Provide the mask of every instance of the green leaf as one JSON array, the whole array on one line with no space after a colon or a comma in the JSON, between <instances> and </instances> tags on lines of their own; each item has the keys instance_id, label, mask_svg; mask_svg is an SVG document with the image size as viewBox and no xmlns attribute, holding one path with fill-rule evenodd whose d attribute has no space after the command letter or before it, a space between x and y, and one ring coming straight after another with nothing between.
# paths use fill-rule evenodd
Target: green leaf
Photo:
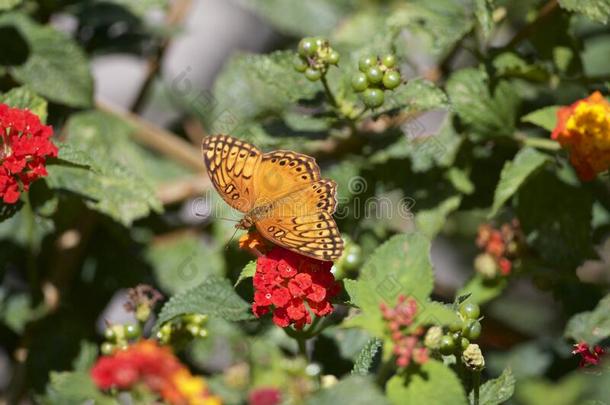
<instances>
[{"instance_id":1,"label":"green leaf","mask_svg":"<svg viewBox=\"0 0 610 405\"><path fill-rule=\"evenodd\" d=\"M583 341L590 345L594 345L598 343L602 340L610 336L610 295L606 295L598 304L595 309L574 315L569 321L566 327L565 336L579 342Z\"/></svg>"},{"instance_id":2,"label":"green leaf","mask_svg":"<svg viewBox=\"0 0 610 405\"><path fill-rule=\"evenodd\" d=\"M88 207L111 217L126 226L130 225L137 219L147 216L153 211L159 212L163 209L152 189L145 180L127 168L109 159L99 159L95 161L86 158L85 152L75 151L73 147L60 147L58 159L51 160L47 165L49 176L45 179L51 189L64 190L80 195L85 199L85 203ZM75 165L86 161L91 164L90 168ZM65 159L77 156L78 162L71 162Z\"/></svg>"},{"instance_id":3,"label":"green leaf","mask_svg":"<svg viewBox=\"0 0 610 405\"><path fill-rule=\"evenodd\" d=\"M503 292L507 285L507 280L504 278L500 278L489 280L476 273L469 281L466 285L459 290L456 296L460 296L470 294L469 301L470 302L478 304L483 304L495 298Z\"/></svg>"},{"instance_id":4,"label":"green leaf","mask_svg":"<svg viewBox=\"0 0 610 405\"><path fill-rule=\"evenodd\" d=\"M127 226L137 219L147 216L152 212L161 212L163 207L157 197L150 180L154 176L142 177L151 173L142 162L149 161L148 166L159 160L151 156L147 157L146 153L130 140L131 127L121 120L110 115L93 111L73 115L67 125L68 141L59 146L59 158L48 163L49 176L46 180L51 188L69 191L83 196L88 207L105 214ZM160 162L161 168L166 167Z\"/></svg>"},{"instance_id":5,"label":"green leaf","mask_svg":"<svg viewBox=\"0 0 610 405\"><path fill-rule=\"evenodd\" d=\"M23 14L11 13L0 16L0 26L9 25L14 25L23 35L30 47L30 55L26 62L22 65L10 68L9 71L14 78L21 83L28 85L32 90L52 101L74 107L90 107L93 102L93 79L90 72L88 59L82 49L68 36L48 26L42 26Z\"/></svg>"},{"instance_id":6,"label":"green leaf","mask_svg":"<svg viewBox=\"0 0 610 405\"><path fill-rule=\"evenodd\" d=\"M416 117L404 123L400 128L404 135L391 145L374 153L369 159L373 163L384 163L391 159L397 159L410 158L412 170L417 173L426 172L435 167L447 167L453 164L463 138L456 132L452 123L452 114L448 113L443 119L439 131L434 131L426 127L426 123L421 117Z\"/></svg>"},{"instance_id":7,"label":"green leaf","mask_svg":"<svg viewBox=\"0 0 610 405\"><path fill-rule=\"evenodd\" d=\"M401 85L391 92L388 92L382 111L388 111L399 108L406 112L421 112L433 109L444 109L449 108L447 95L438 87L433 83L425 79L418 78L410 80L405 84Z\"/></svg>"},{"instance_id":8,"label":"green leaf","mask_svg":"<svg viewBox=\"0 0 610 405\"><path fill-rule=\"evenodd\" d=\"M560 6L570 11L582 14L594 21L606 24L610 16L610 2L607 0L559 0Z\"/></svg>"},{"instance_id":9,"label":"green leaf","mask_svg":"<svg viewBox=\"0 0 610 405\"><path fill-rule=\"evenodd\" d=\"M0 304L0 320L14 332L21 335L25 329L26 325L30 322L40 319L48 313L48 307L44 302L38 303L34 308L30 295L23 293L18 294L14 294L4 298Z\"/></svg>"},{"instance_id":10,"label":"green leaf","mask_svg":"<svg viewBox=\"0 0 610 405\"><path fill-rule=\"evenodd\" d=\"M545 129L550 132L554 131L557 121L557 113L560 107L561 106L549 106L537 110L530 113L522 117L521 121L530 123L536 125Z\"/></svg>"},{"instance_id":11,"label":"green leaf","mask_svg":"<svg viewBox=\"0 0 610 405\"><path fill-rule=\"evenodd\" d=\"M580 372L576 372L567 375L561 379L551 381L540 378L533 378L520 380L515 396L515 402L519 404L528 405L550 404L557 405L562 405L587 404L592 405L596 403L586 402L584 396L587 386L587 377L585 373Z\"/></svg>"},{"instance_id":12,"label":"green leaf","mask_svg":"<svg viewBox=\"0 0 610 405\"><path fill-rule=\"evenodd\" d=\"M162 158L156 153L136 143L131 136L134 130L133 126L116 116L111 114L99 111L88 111L80 113L73 114L67 124L67 131L70 144L82 151L89 152L95 151L97 160L103 154L103 159L114 161L142 177L146 176L144 180L152 186L160 185L188 175L192 175L192 172L168 159Z\"/></svg>"},{"instance_id":13,"label":"green leaf","mask_svg":"<svg viewBox=\"0 0 610 405\"><path fill-rule=\"evenodd\" d=\"M9 10L15 7L20 4L21 4L22 0L0 0L0 11L4 11Z\"/></svg>"},{"instance_id":14,"label":"green leaf","mask_svg":"<svg viewBox=\"0 0 610 405\"><path fill-rule=\"evenodd\" d=\"M500 179L495 191L493 204L489 216L490 218L496 215L502 206L511 198L530 176L543 166L550 158L532 148L524 148L518 152L513 161L506 162L501 172Z\"/></svg>"},{"instance_id":15,"label":"green leaf","mask_svg":"<svg viewBox=\"0 0 610 405\"><path fill-rule=\"evenodd\" d=\"M449 214L457 209L461 203L462 197L458 195L447 198L436 207L431 209L421 210L418 211L416 217L416 223L418 231L419 231L431 238L437 235L442 229Z\"/></svg>"},{"instance_id":16,"label":"green leaf","mask_svg":"<svg viewBox=\"0 0 610 405\"><path fill-rule=\"evenodd\" d=\"M409 379L397 374L389 380L386 386L387 396L391 403L397 405L417 405L421 404L432 405L444 405L448 404L457 405L464 405L468 404L464 390L458 378L450 368L435 360L430 360L421 366L420 371L409 375Z\"/></svg>"},{"instance_id":17,"label":"green leaf","mask_svg":"<svg viewBox=\"0 0 610 405\"><path fill-rule=\"evenodd\" d=\"M146 257L151 264L157 281L163 290L172 294L186 290L200 284L210 276L219 276L223 274L225 265L222 255L224 247L211 242L206 242L196 235L192 234L187 234L154 244L146 251Z\"/></svg>"},{"instance_id":18,"label":"green leaf","mask_svg":"<svg viewBox=\"0 0 610 405\"><path fill-rule=\"evenodd\" d=\"M452 104L462 121L476 133L483 137L506 136L512 136L515 126L516 114L519 103L519 97L512 85L506 81L500 81L492 94L489 89L489 78L485 70L473 68L466 68L453 73L447 83L446 89Z\"/></svg>"},{"instance_id":19,"label":"green leaf","mask_svg":"<svg viewBox=\"0 0 610 405\"><path fill-rule=\"evenodd\" d=\"M102 394L97 388L88 373L84 372L51 372L50 377L50 381L46 388L45 396L39 399L43 405L74 405L87 403L91 402L97 405L112 405L117 403L113 398Z\"/></svg>"},{"instance_id":20,"label":"green leaf","mask_svg":"<svg viewBox=\"0 0 610 405\"><path fill-rule=\"evenodd\" d=\"M236 287L238 285L245 279L254 277L256 270L256 261L254 260L248 263L242 270L234 286Z\"/></svg>"},{"instance_id":21,"label":"green leaf","mask_svg":"<svg viewBox=\"0 0 610 405\"><path fill-rule=\"evenodd\" d=\"M376 249L363 266L358 280L345 280L345 287L349 294L352 303L360 308L363 312L346 322L347 327L361 327L379 337L384 337L385 327L379 306L383 302L392 306L396 304L397 297L401 294L415 298L420 308L419 317L426 318L426 309L433 286L432 266L429 258L430 240L419 233L395 235Z\"/></svg>"},{"instance_id":22,"label":"green leaf","mask_svg":"<svg viewBox=\"0 0 610 405\"><path fill-rule=\"evenodd\" d=\"M47 118L47 102L36 94L24 86L11 89L9 92L0 95L0 102L6 104L12 108L27 109L40 118L41 122L45 123Z\"/></svg>"},{"instance_id":23,"label":"green leaf","mask_svg":"<svg viewBox=\"0 0 610 405\"><path fill-rule=\"evenodd\" d=\"M493 16L494 4L495 0L475 0L475 16L481 28L484 37L487 38L490 34L494 26Z\"/></svg>"},{"instance_id":24,"label":"green leaf","mask_svg":"<svg viewBox=\"0 0 610 405\"><path fill-rule=\"evenodd\" d=\"M492 63L496 71L496 75L500 77L512 77L523 78L532 81L544 81L549 79L551 72L547 66L539 62L529 62L525 60L517 54L512 52L503 52L494 58Z\"/></svg>"},{"instance_id":25,"label":"green leaf","mask_svg":"<svg viewBox=\"0 0 610 405\"><path fill-rule=\"evenodd\" d=\"M80 345L80 350L78 356L74 360L72 365L75 371L88 372L91 368L95 362L99 354L98 345L94 343L87 341L83 340Z\"/></svg>"},{"instance_id":26,"label":"green leaf","mask_svg":"<svg viewBox=\"0 0 610 405\"><path fill-rule=\"evenodd\" d=\"M406 2L400 2L396 10L391 15L386 23L392 30L406 29L413 35L426 41L428 46L426 50L436 55L442 55L449 51L453 45L469 32L474 23L472 16L468 9L462 4L453 0L438 0L434 1L424 0L413 0Z\"/></svg>"},{"instance_id":27,"label":"green leaf","mask_svg":"<svg viewBox=\"0 0 610 405\"><path fill-rule=\"evenodd\" d=\"M22 208L23 204L21 201L19 201L13 204L7 204L2 201L0 201L0 223L1 223L9 219L15 215Z\"/></svg>"},{"instance_id":28,"label":"green leaf","mask_svg":"<svg viewBox=\"0 0 610 405\"><path fill-rule=\"evenodd\" d=\"M499 405L509 400L514 393L516 380L509 368L506 368L498 378L487 381L480 387L479 394L479 405ZM470 398L471 403L474 399L474 395L471 391Z\"/></svg>"},{"instance_id":29,"label":"green leaf","mask_svg":"<svg viewBox=\"0 0 610 405\"><path fill-rule=\"evenodd\" d=\"M378 338L374 338L369 340L366 345L362 349L355 360L353 368L351 372L353 374L364 375L368 374L375 356L381 347L383 342Z\"/></svg>"},{"instance_id":30,"label":"green leaf","mask_svg":"<svg viewBox=\"0 0 610 405\"><path fill-rule=\"evenodd\" d=\"M211 276L198 286L175 295L163 306L158 319L155 325L156 330L164 323L184 314L197 313L220 317L232 321L248 320L253 318L250 311L250 305L237 295L230 284L229 280L215 276Z\"/></svg>"},{"instance_id":31,"label":"green leaf","mask_svg":"<svg viewBox=\"0 0 610 405\"><path fill-rule=\"evenodd\" d=\"M516 211L528 241L528 245L536 249L541 257L551 266L573 272L575 267L579 266L585 257L591 256L592 250L591 220L592 216L592 197L589 191L584 187L570 185L560 180L552 173L545 171L539 171L536 175L531 177L519 190L517 197Z\"/></svg>"},{"instance_id":32,"label":"green leaf","mask_svg":"<svg viewBox=\"0 0 610 405\"><path fill-rule=\"evenodd\" d=\"M110 2L118 4L126 8L136 15L141 17L145 17L153 10L159 10L164 11L168 8L169 0L140 0L136 1L132 0L109 0Z\"/></svg>"},{"instance_id":33,"label":"green leaf","mask_svg":"<svg viewBox=\"0 0 610 405\"><path fill-rule=\"evenodd\" d=\"M312 0L295 2L291 0L242 0L241 3L250 8L265 18L275 27L285 33L297 36L320 35L327 35L338 26L343 17L349 12L350 6L350 1L342 0Z\"/></svg>"},{"instance_id":34,"label":"green leaf","mask_svg":"<svg viewBox=\"0 0 610 405\"><path fill-rule=\"evenodd\" d=\"M243 54L237 54L230 59L216 81L214 87L214 96L213 105L192 103L192 108L198 109L198 113L205 117L206 122L213 133L218 132L229 133L246 121L271 115L280 115L289 106L301 99L312 99L316 93L323 90L319 82L313 83L308 81L303 74L296 72L293 67L295 52L281 51L265 55Z\"/></svg>"},{"instance_id":35,"label":"green leaf","mask_svg":"<svg viewBox=\"0 0 610 405\"><path fill-rule=\"evenodd\" d=\"M340 404L361 405L388 405L388 402L371 379L357 375L352 375L343 379L333 386L319 391L304 402L308 405L336 405Z\"/></svg>"}]
</instances>

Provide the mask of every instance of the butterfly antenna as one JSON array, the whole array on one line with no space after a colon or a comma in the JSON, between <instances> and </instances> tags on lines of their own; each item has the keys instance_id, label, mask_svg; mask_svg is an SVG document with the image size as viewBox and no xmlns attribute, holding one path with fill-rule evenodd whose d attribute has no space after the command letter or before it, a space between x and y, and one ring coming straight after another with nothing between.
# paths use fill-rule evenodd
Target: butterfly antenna
<instances>
[{"instance_id":1,"label":"butterfly antenna","mask_svg":"<svg viewBox=\"0 0 610 405\"><path fill-rule=\"evenodd\" d=\"M237 228L236 228L233 234L230 239L227 243L225 247L225 250L228 250L230 244L233 240L236 234L239 229Z\"/></svg>"}]
</instances>

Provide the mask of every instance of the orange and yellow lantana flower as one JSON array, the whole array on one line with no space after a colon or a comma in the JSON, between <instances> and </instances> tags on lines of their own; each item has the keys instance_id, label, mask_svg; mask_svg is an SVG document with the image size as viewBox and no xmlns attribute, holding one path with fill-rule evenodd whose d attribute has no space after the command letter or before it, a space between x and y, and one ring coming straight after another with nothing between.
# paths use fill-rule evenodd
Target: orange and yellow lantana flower
<instances>
[{"instance_id":1,"label":"orange and yellow lantana flower","mask_svg":"<svg viewBox=\"0 0 610 405\"><path fill-rule=\"evenodd\" d=\"M569 106L563 107L557 113L558 122L551 135L552 139L556 140L570 152L570 161L583 181L593 180L598 173L606 171L610 168L610 104L599 92L595 92L588 97L578 101Z\"/></svg>"}]
</instances>

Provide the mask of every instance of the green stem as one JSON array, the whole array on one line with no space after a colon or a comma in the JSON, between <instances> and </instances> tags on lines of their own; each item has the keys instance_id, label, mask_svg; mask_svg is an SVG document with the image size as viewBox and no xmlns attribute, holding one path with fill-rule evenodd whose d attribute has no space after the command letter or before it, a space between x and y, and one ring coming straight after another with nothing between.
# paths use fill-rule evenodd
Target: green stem
<instances>
[{"instance_id":1,"label":"green stem","mask_svg":"<svg viewBox=\"0 0 610 405\"><path fill-rule=\"evenodd\" d=\"M28 245L27 268L28 279L32 294L36 292L38 288L38 280L35 257L37 253L36 250L35 231L36 223L35 214L30 199L29 193L24 193L24 202L23 211L26 224L26 232Z\"/></svg>"},{"instance_id":2,"label":"green stem","mask_svg":"<svg viewBox=\"0 0 610 405\"><path fill-rule=\"evenodd\" d=\"M561 145L558 142L551 139L531 137L524 135L517 135L517 138L523 145L545 150L552 151L557 151L561 149Z\"/></svg>"},{"instance_id":3,"label":"green stem","mask_svg":"<svg viewBox=\"0 0 610 405\"><path fill-rule=\"evenodd\" d=\"M385 384L394 370L395 366L394 360L395 359L391 358L382 363L382 364L379 368L376 374L376 382L380 387L384 387Z\"/></svg>"},{"instance_id":4,"label":"green stem","mask_svg":"<svg viewBox=\"0 0 610 405\"><path fill-rule=\"evenodd\" d=\"M324 88L325 93L330 102L332 106L340 112L340 106L331 89L326 78L326 74L321 75L321 81Z\"/></svg>"},{"instance_id":5,"label":"green stem","mask_svg":"<svg viewBox=\"0 0 610 405\"><path fill-rule=\"evenodd\" d=\"M474 371L473 374L473 405L479 405L479 400L480 382L480 378L481 372L479 371Z\"/></svg>"},{"instance_id":6,"label":"green stem","mask_svg":"<svg viewBox=\"0 0 610 405\"><path fill-rule=\"evenodd\" d=\"M299 352L299 354L309 360L307 353L306 343L307 339L305 337L301 336L296 339L297 341Z\"/></svg>"}]
</instances>

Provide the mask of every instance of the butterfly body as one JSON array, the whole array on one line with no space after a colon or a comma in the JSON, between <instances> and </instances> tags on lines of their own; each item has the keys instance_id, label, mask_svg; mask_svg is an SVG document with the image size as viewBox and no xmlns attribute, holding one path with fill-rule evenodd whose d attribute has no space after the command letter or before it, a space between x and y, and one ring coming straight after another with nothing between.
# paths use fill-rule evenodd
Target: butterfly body
<instances>
[{"instance_id":1,"label":"butterfly body","mask_svg":"<svg viewBox=\"0 0 610 405\"><path fill-rule=\"evenodd\" d=\"M255 227L266 238L279 245L301 254L323 260L336 260L343 252L343 243L332 215L336 206L336 184L330 180L322 179L319 168L313 158L296 152L279 150L267 153L263 153L251 144L226 135L216 135L205 138L202 145L203 158L214 186L224 200L232 207L244 213L242 220L235 226L239 229L248 229Z\"/></svg>"}]
</instances>

